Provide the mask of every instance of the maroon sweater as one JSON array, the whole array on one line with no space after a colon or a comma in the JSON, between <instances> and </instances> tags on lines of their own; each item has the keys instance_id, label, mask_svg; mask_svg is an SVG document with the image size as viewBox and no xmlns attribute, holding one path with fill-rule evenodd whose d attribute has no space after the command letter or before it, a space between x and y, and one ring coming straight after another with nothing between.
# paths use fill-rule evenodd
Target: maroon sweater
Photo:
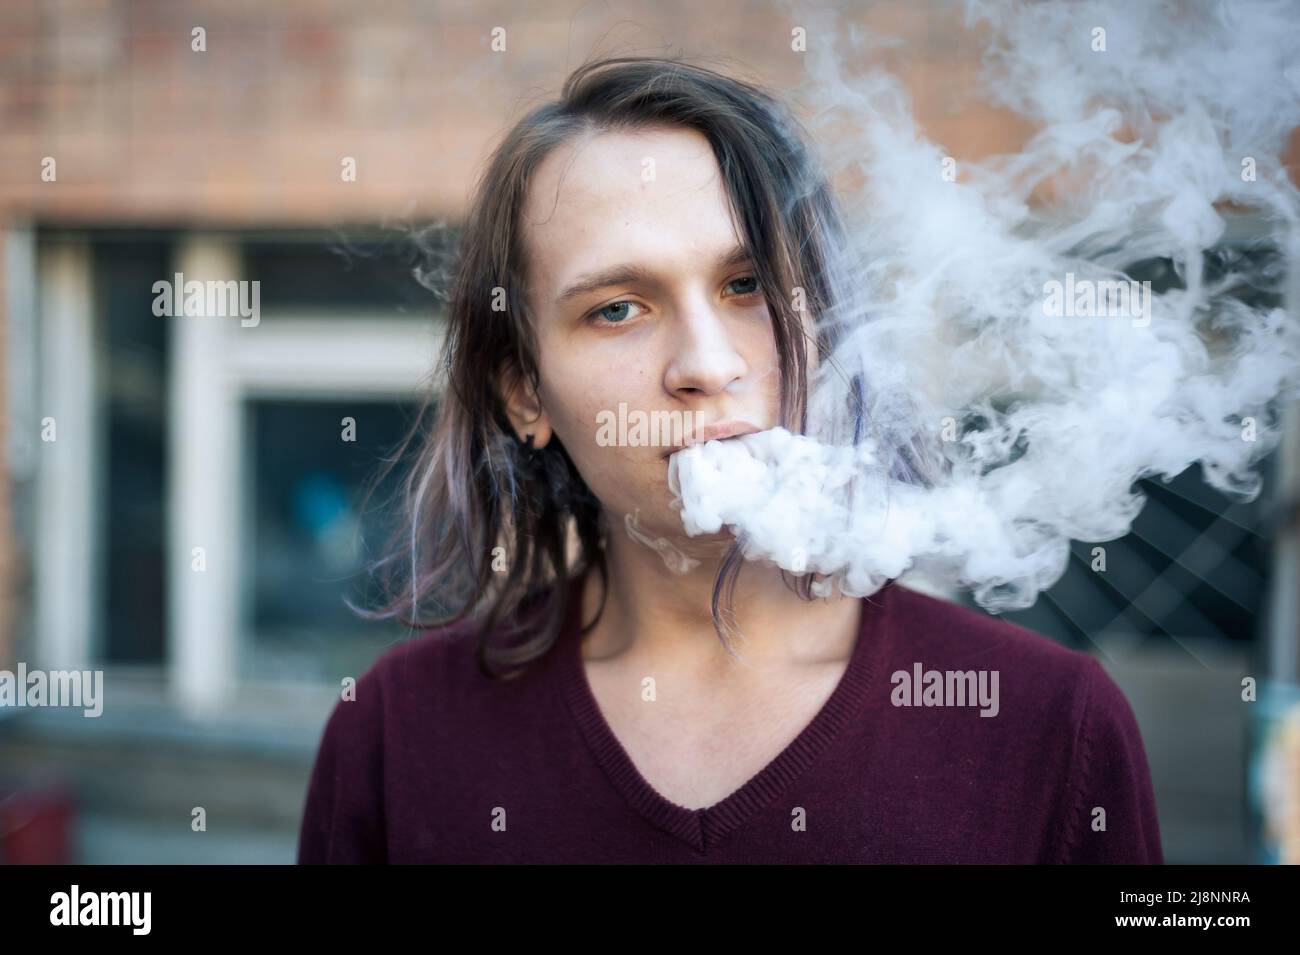
<instances>
[{"instance_id":1,"label":"maroon sweater","mask_svg":"<svg viewBox=\"0 0 1300 955\"><path fill-rule=\"evenodd\" d=\"M471 634L464 624L420 635L386 652L357 684L355 701L339 701L327 723L309 783L298 852L299 863L856 863L1163 863L1154 797L1139 729L1124 694L1094 659L1006 621L890 583L865 603L862 629L848 668L827 702L800 735L743 786L710 807L690 810L664 798L642 777L603 717L587 682L580 656L576 586L558 644L519 679L500 684L478 673ZM983 672L985 694L957 695L961 681L927 671Z\"/></svg>"}]
</instances>

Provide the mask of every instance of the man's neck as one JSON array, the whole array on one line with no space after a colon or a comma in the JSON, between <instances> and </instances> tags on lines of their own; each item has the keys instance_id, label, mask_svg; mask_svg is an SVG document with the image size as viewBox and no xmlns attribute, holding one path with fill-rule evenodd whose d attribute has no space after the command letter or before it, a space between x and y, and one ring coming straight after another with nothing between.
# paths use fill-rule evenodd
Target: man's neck
<instances>
[{"instance_id":1,"label":"man's neck","mask_svg":"<svg viewBox=\"0 0 1300 955\"><path fill-rule=\"evenodd\" d=\"M766 563L744 561L736 578L731 620L739 633L732 637L733 647L743 658L743 663L728 656L713 625L711 604L714 583L725 547L690 546L697 565L684 574L669 569L660 553L624 535L612 534L606 550L610 589L599 623L584 640L584 658L633 662L639 666L703 677L753 670L787 669L802 664L848 659L855 646L862 614L861 600L838 595L804 601L782 578L779 569ZM591 621L599 604L601 587L598 574L591 573L583 590L583 621ZM725 592L719 608L726 616Z\"/></svg>"}]
</instances>

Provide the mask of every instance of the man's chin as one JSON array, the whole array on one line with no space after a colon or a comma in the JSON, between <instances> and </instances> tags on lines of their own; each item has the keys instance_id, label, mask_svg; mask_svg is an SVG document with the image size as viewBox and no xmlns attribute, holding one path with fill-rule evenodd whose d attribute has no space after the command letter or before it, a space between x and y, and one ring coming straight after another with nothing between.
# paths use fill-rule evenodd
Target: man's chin
<instances>
[{"instance_id":1,"label":"man's chin","mask_svg":"<svg viewBox=\"0 0 1300 955\"><path fill-rule=\"evenodd\" d=\"M633 512L625 516L623 523L626 534L633 540L661 552L669 551L697 561L706 561L723 557L734 542L734 535L725 527L714 533L691 536L685 533L675 512L659 517L648 519L644 512Z\"/></svg>"}]
</instances>

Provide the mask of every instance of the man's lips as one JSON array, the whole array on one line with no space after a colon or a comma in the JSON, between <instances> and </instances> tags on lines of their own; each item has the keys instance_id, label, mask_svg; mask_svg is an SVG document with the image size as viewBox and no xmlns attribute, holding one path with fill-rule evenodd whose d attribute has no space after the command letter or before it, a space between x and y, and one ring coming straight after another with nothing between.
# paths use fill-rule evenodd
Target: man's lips
<instances>
[{"instance_id":1,"label":"man's lips","mask_svg":"<svg viewBox=\"0 0 1300 955\"><path fill-rule=\"evenodd\" d=\"M693 445L713 440L722 440L763 430L750 422L742 419L729 419L706 425L687 437L681 447L672 447L666 450L662 457L666 459L676 452Z\"/></svg>"}]
</instances>

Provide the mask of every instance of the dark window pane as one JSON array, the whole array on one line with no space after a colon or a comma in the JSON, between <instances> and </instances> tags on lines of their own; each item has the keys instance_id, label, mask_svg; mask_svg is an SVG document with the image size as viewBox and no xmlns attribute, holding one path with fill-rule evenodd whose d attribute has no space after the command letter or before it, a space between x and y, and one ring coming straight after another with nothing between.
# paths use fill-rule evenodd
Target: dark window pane
<instances>
[{"instance_id":1,"label":"dark window pane","mask_svg":"<svg viewBox=\"0 0 1300 955\"><path fill-rule=\"evenodd\" d=\"M391 312L395 315L432 315L435 303L432 294L414 277L413 270L419 260L416 243L404 235L394 235L378 239L339 238L334 240L299 241L264 239L248 243L244 251L245 278L259 282L260 307L273 313L278 310L309 309L325 317L355 318L358 310Z\"/></svg>"},{"instance_id":2,"label":"dark window pane","mask_svg":"<svg viewBox=\"0 0 1300 955\"><path fill-rule=\"evenodd\" d=\"M106 473L100 500L104 521L104 560L100 563L105 612L102 658L109 663L162 663L165 651L165 580L164 575L167 376L168 321L152 314L152 283L168 275L169 249L165 236L110 233L95 242L95 287L100 341L98 372L102 406Z\"/></svg>"},{"instance_id":3,"label":"dark window pane","mask_svg":"<svg viewBox=\"0 0 1300 955\"><path fill-rule=\"evenodd\" d=\"M261 400L249 402L245 546L249 557L243 563L247 623L253 638L244 655L245 676L256 678L316 679L332 682L349 675L360 675L376 654L401 634L400 628L361 620L343 600L363 601L366 591L365 561L376 559L396 518L389 500L403 473L397 469L363 501L386 456L395 452L416 409L412 404L366 400L295 401ZM355 441L344 440L345 419L355 420Z\"/></svg>"}]
</instances>

